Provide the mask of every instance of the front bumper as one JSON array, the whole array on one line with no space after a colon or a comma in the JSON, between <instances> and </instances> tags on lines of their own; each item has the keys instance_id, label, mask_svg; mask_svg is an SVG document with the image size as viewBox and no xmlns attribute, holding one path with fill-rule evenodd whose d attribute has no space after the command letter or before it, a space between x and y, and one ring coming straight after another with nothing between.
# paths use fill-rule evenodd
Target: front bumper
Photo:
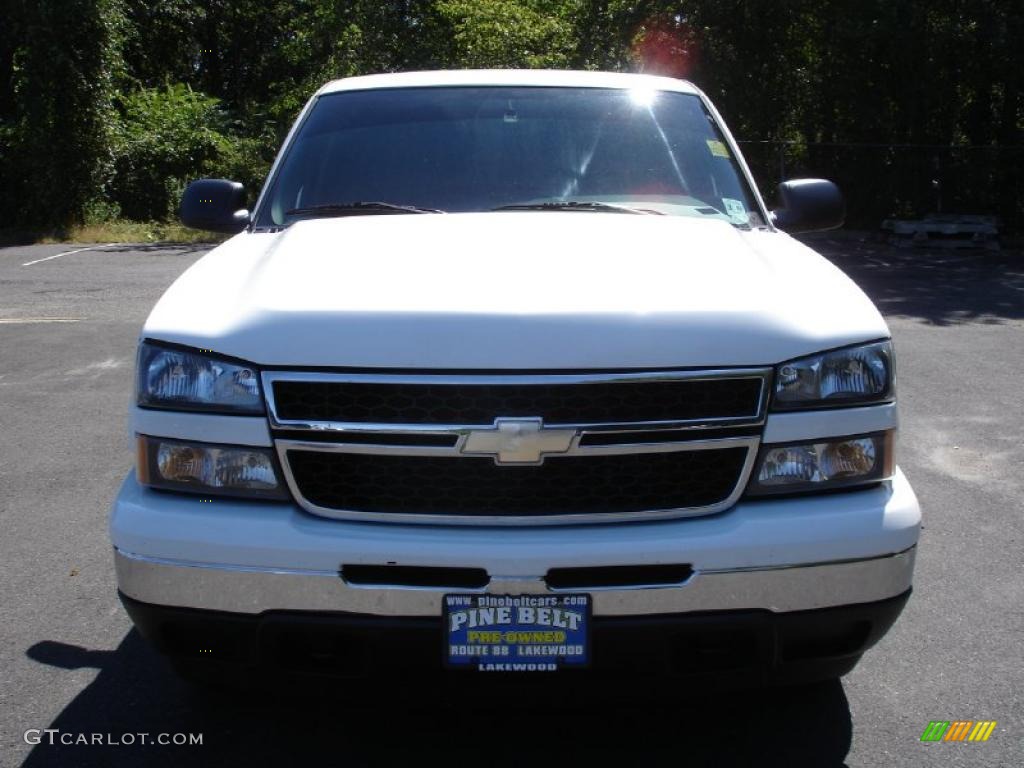
<instances>
[{"instance_id":1,"label":"front bumper","mask_svg":"<svg viewBox=\"0 0 1024 768\"><path fill-rule=\"evenodd\" d=\"M440 616L444 593L540 594L552 591L542 578L491 578L485 588L350 584L336 571L286 570L164 561L114 550L119 588L124 595L145 603L256 615L272 610L342 611L371 616ZM560 591L584 591L592 593L594 616L631 616L702 611L758 609L785 612L876 601L901 594L911 587L916 547L881 557L801 565L700 572L680 584L569 589Z\"/></svg>"},{"instance_id":2,"label":"front bumper","mask_svg":"<svg viewBox=\"0 0 1024 768\"><path fill-rule=\"evenodd\" d=\"M660 615L729 610L758 610L780 613L877 602L903 594L910 588L920 520L918 504L906 479L899 472L892 482L859 491L811 497L742 502L725 513L708 517L643 523L504 529L343 522L313 517L291 505L222 500L213 501L145 489L130 474L115 501L111 521L119 588L126 597L147 604L253 615L273 611L338 612L380 617L439 617L442 596L449 592L540 593L551 591L545 576L554 568L688 564L692 574L677 583L571 589L592 593L595 617ZM339 573L347 565L475 569L486 574L484 585L469 589L440 584L428 587L386 583L348 583Z\"/></svg>"},{"instance_id":3,"label":"front bumper","mask_svg":"<svg viewBox=\"0 0 1024 768\"><path fill-rule=\"evenodd\" d=\"M809 682L841 676L854 668L862 653L876 643L895 622L910 594L909 590L888 599L862 604L782 613L760 610L711 611L634 617L595 616L591 630L591 671L598 675L648 676L654 673L686 678L691 684L705 681L716 686ZM383 677L442 672L442 622L439 616L397 618L333 612L270 611L256 615L157 606L139 602L122 594L123 604L142 635L189 674L208 677L238 670L251 682L254 675L303 675L315 680L339 677ZM578 670L564 670L557 674L578 675Z\"/></svg>"}]
</instances>

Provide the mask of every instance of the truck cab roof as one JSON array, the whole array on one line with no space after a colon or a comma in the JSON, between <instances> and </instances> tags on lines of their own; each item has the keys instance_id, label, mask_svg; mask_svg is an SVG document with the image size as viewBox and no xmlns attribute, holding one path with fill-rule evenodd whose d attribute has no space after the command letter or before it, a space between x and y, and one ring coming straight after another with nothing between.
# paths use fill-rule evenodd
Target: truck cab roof
<instances>
[{"instance_id":1,"label":"truck cab roof","mask_svg":"<svg viewBox=\"0 0 1024 768\"><path fill-rule=\"evenodd\" d=\"M457 86L510 86L611 88L671 91L694 94L701 92L688 81L667 77L642 74L563 70L468 70L406 72L366 75L335 80L326 84L318 91L318 95L350 90L364 90L368 89Z\"/></svg>"}]
</instances>

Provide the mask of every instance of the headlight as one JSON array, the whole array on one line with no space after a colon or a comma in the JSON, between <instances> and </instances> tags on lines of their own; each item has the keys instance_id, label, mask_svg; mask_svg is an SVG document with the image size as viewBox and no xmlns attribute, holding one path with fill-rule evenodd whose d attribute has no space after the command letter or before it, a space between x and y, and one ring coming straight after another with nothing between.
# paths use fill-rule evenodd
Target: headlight
<instances>
[{"instance_id":1,"label":"headlight","mask_svg":"<svg viewBox=\"0 0 1024 768\"><path fill-rule=\"evenodd\" d=\"M776 367L773 406L776 410L814 407L850 405L888 400L892 398L894 379L892 346L890 340L823 353L788 362Z\"/></svg>"},{"instance_id":2,"label":"headlight","mask_svg":"<svg viewBox=\"0 0 1024 768\"><path fill-rule=\"evenodd\" d=\"M241 446L223 446L139 436L137 476L140 483L158 488L212 495L224 495L276 499L287 499L288 495L279 481L273 454L269 449Z\"/></svg>"},{"instance_id":3,"label":"headlight","mask_svg":"<svg viewBox=\"0 0 1024 768\"><path fill-rule=\"evenodd\" d=\"M817 491L872 483L891 478L894 471L893 452L893 431L865 436L849 437L786 445L763 445L747 490L747 495L761 495Z\"/></svg>"},{"instance_id":4,"label":"headlight","mask_svg":"<svg viewBox=\"0 0 1024 768\"><path fill-rule=\"evenodd\" d=\"M245 414L264 413L258 374L253 368L193 352L143 343L139 349L137 376L137 401L140 406L186 410L215 411Z\"/></svg>"}]
</instances>

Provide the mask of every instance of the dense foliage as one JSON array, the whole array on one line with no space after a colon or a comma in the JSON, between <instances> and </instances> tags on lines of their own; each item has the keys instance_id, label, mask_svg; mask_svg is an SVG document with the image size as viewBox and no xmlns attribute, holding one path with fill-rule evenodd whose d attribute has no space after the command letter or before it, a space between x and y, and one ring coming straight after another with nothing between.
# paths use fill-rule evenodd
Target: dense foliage
<instances>
[{"instance_id":1,"label":"dense foliage","mask_svg":"<svg viewBox=\"0 0 1024 768\"><path fill-rule=\"evenodd\" d=\"M784 174L811 173L834 178L845 188L855 222L868 225L894 213L924 213L941 204L946 210L999 213L1010 225L1024 226L1024 71L1019 53L1024 21L1019 4L1000 0L860 0L676 0L195 0L4 0L0 36L0 203L7 227L61 228L97 214L156 220L171 216L185 181L205 174L238 178L254 189L293 118L313 89L328 79L367 72L450 67L569 67L653 71L691 78L709 92L735 130L765 191Z\"/></svg>"}]
</instances>

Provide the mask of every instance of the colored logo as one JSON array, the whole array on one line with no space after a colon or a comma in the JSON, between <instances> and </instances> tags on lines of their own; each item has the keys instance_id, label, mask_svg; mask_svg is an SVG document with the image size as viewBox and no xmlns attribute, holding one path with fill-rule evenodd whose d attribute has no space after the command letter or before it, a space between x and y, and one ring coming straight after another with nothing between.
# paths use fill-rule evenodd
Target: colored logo
<instances>
[{"instance_id":1,"label":"colored logo","mask_svg":"<svg viewBox=\"0 0 1024 768\"><path fill-rule=\"evenodd\" d=\"M924 742L953 741L961 741L982 742L988 740L997 724L997 721L930 721L919 739Z\"/></svg>"}]
</instances>

